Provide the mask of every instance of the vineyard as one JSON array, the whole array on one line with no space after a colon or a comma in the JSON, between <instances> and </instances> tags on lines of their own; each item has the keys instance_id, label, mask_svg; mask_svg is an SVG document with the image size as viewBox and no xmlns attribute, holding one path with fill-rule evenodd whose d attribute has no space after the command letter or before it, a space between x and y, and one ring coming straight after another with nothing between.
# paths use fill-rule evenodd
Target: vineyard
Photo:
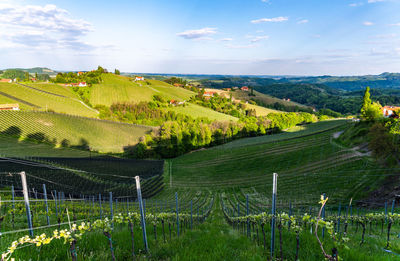
<instances>
[{"instance_id":1,"label":"vineyard","mask_svg":"<svg viewBox=\"0 0 400 261\"><path fill-rule=\"evenodd\" d=\"M51 144L56 147L74 147L93 150L101 152L122 152L125 146L133 145L137 144L139 138L150 132L152 127L106 121L76 116L53 113L25 111L1 111L0 114L0 134L13 136L20 140L26 139ZM118 135L114 134L118 131Z\"/></svg>"},{"instance_id":2,"label":"vineyard","mask_svg":"<svg viewBox=\"0 0 400 261\"><path fill-rule=\"evenodd\" d=\"M41 156L20 158L3 156L0 160L0 182L3 187L0 193L0 250L5 261L12 257L18 260L53 260L55 256L60 260L126 260L130 259L173 260L321 260L395 260L400 252L399 232L400 228L399 201L391 199L370 199L371 193L381 186L386 178L395 178L398 170L381 167L366 154L350 148L345 148L335 141L336 134L349 127L349 121L339 120L299 126L279 134L237 140L223 145L193 152L168 161L122 159L96 155L90 156ZM24 196L21 170L25 172L28 189ZM276 193L272 193L274 171L278 173ZM140 177L140 190L137 189L136 176ZM29 197L29 211L24 200Z\"/></svg>"}]
</instances>

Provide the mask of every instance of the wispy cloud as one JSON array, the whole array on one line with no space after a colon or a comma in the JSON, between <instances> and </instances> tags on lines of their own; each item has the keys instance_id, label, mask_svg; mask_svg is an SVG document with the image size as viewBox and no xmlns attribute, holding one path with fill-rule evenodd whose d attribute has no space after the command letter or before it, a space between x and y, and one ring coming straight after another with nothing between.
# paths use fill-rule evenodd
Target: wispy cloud
<instances>
[{"instance_id":1,"label":"wispy cloud","mask_svg":"<svg viewBox=\"0 0 400 261\"><path fill-rule=\"evenodd\" d=\"M254 24L269 22L283 22L288 21L288 17L284 17L280 16L282 17L268 18L264 18L253 20L250 22Z\"/></svg>"},{"instance_id":2,"label":"wispy cloud","mask_svg":"<svg viewBox=\"0 0 400 261\"><path fill-rule=\"evenodd\" d=\"M261 0L261 2L271 4L271 0Z\"/></svg>"},{"instance_id":3,"label":"wispy cloud","mask_svg":"<svg viewBox=\"0 0 400 261\"><path fill-rule=\"evenodd\" d=\"M220 41L228 42L229 41L233 41L233 38L222 38L224 39L220 39Z\"/></svg>"},{"instance_id":4,"label":"wispy cloud","mask_svg":"<svg viewBox=\"0 0 400 261\"><path fill-rule=\"evenodd\" d=\"M363 22L363 25L366 26L370 26L374 25L374 23L369 21L367 21Z\"/></svg>"},{"instance_id":5,"label":"wispy cloud","mask_svg":"<svg viewBox=\"0 0 400 261\"><path fill-rule=\"evenodd\" d=\"M364 3L362 2L358 2L356 3L352 3L348 5L351 7L356 7L364 5Z\"/></svg>"},{"instance_id":6,"label":"wispy cloud","mask_svg":"<svg viewBox=\"0 0 400 261\"><path fill-rule=\"evenodd\" d=\"M196 29L192 30L188 30L180 33L177 33L177 36L179 36L185 39L204 39L208 37L209 39L209 36L217 33L217 28L205 27L207 28Z\"/></svg>"},{"instance_id":7,"label":"wispy cloud","mask_svg":"<svg viewBox=\"0 0 400 261\"><path fill-rule=\"evenodd\" d=\"M257 36L250 40L251 43L260 42L258 41L264 40L269 38L269 36L267 35L263 35L265 36Z\"/></svg>"},{"instance_id":8,"label":"wispy cloud","mask_svg":"<svg viewBox=\"0 0 400 261\"><path fill-rule=\"evenodd\" d=\"M6 4L0 4L0 40L14 43L20 46L28 46L32 48L36 48L45 46L51 48L68 48L80 50L94 48L96 47L82 41L81 38L93 30L92 24L82 19L73 19L67 10L59 8L54 5L48 5L42 6L34 5L18 6Z\"/></svg>"},{"instance_id":9,"label":"wispy cloud","mask_svg":"<svg viewBox=\"0 0 400 261\"><path fill-rule=\"evenodd\" d=\"M390 26L400 26L400 23L396 23L394 24L390 24Z\"/></svg>"},{"instance_id":10,"label":"wispy cloud","mask_svg":"<svg viewBox=\"0 0 400 261\"><path fill-rule=\"evenodd\" d=\"M305 19L298 21L297 24L304 24L309 22L309 20Z\"/></svg>"},{"instance_id":11,"label":"wispy cloud","mask_svg":"<svg viewBox=\"0 0 400 261\"><path fill-rule=\"evenodd\" d=\"M254 48L256 45L253 44L243 45L228 44L224 46L231 49L243 49Z\"/></svg>"},{"instance_id":12,"label":"wispy cloud","mask_svg":"<svg viewBox=\"0 0 400 261\"><path fill-rule=\"evenodd\" d=\"M366 2L371 3L383 2L387 0L385 0L369 0Z\"/></svg>"}]
</instances>

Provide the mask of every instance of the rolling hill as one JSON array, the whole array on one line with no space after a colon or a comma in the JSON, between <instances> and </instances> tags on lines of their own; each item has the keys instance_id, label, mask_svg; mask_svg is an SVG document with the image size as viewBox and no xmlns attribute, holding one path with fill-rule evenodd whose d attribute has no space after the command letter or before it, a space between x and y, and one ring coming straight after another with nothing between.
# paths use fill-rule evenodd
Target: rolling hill
<instances>
[{"instance_id":1,"label":"rolling hill","mask_svg":"<svg viewBox=\"0 0 400 261\"><path fill-rule=\"evenodd\" d=\"M334 202L351 198L360 199L366 196L371 190L376 189L390 170L385 170L365 156L352 150L341 147L332 142L333 134L345 128L347 124L345 120L336 120L305 125L303 129L280 134L242 139L209 149L193 152L171 160L165 174L165 180L168 184L170 190L190 188L194 190L211 190L225 191L226 194L242 200L245 194L249 194L252 198L257 200L269 196L264 193L269 192L272 182L272 173L279 173L278 189L279 199L286 201L295 198L296 193L301 193L302 197L297 199L297 204L311 204L323 193L327 193ZM378 174L382 174L380 179Z\"/></svg>"},{"instance_id":2,"label":"rolling hill","mask_svg":"<svg viewBox=\"0 0 400 261\"><path fill-rule=\"evenodd\" d=\"M0 111L0 134L9 136L13 136L20 140L27 139L51 144L55 147L66 146L93 150L101 152L115 152L113 153L123 152L124 147L137 144L139 138L150 132L154 128L144 126L106 121L82 117L53 113L40 112L6 111ZM24 155L30 155L27 151Z\"/></svg>"},{"instance_id":3,"label":"rolling hill","mask_svg":"<svg viewBox=\"0 0 400 261\"><path fill-rule=\"evenodd\" d=\"M46 83L39 84L31 83L27 84L5 83L0 83L0 99L5 102L20 104L22 110L32 110L43 111L50 110L61 113L90 117L97 117L97 111L91 108L82 102L77 95L74 94L71 90L66 87L54 84Z\"/></svg>"}]
</instances>

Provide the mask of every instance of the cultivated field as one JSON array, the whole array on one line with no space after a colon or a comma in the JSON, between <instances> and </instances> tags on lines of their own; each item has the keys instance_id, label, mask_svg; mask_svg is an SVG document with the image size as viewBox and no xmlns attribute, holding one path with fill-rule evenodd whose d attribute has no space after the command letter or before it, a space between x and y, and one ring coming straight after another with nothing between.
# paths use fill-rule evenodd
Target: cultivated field
<instances>
[{"instance_id":1,"label":"cultivated field","mask_svg":"<svg viewBox=\"0 0 400 261\"><path fill-rule=\"evenodd\" d=\"M122 152L124 147L137 144L139 138L152 130L151 127L113 122L60 114L40 112L6 111L0 112L0 121L1 123L0 130L3 134L14 135L18 139L28 139L43 142L52 143L55 147L66 146L86 148L100 152Z\"/></svg>"}]
</instances>

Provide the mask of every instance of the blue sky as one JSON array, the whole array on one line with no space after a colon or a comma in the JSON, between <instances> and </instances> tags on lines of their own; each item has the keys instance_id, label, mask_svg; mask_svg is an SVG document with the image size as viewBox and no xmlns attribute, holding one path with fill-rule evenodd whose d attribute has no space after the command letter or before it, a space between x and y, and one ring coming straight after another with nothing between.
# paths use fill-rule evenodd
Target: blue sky
<instances>
[{"instance_id":1,"label":"blue sky","mask_svg":"<svg viewBox=\"0 0 400 261\"><path fill-rule=\"evenodd\" d=\"M191 1L166 0L86 1L64 0L55 1L0 0L0 68L45 66L58 70L88 70L101 65L111 70L115 68L128 72L219 74L292 75L348 75L375 74L400 71L400 0L255 0L237 1L213 0Z\"/></svg>"}]
</instances>

